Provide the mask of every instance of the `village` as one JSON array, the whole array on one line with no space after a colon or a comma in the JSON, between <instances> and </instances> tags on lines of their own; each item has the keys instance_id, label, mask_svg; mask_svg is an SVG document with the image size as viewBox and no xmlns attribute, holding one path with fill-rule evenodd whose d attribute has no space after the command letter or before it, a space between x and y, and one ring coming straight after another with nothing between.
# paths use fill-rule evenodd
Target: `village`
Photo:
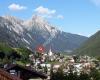
<instances>
[{"instance_id":1,"label":"village","mask_svg":"<svg viewBox=\"0 0 100 80\"><path fill-rule=\"evenodd\" d=\"M26 66L22 66L15 63L13 63L9 65L10 64L5 64L3 68L5 71L7 75L7 72L10 73L9 75L20 78L23 80L52 80L50 79L52 74L51 75L51 70L55 73L61 66L62 68L64 73L67 74L68 74L71 69L73 73L77 72L79 76L82 71L83 71L83 72L88 74L89 73L91 68L97 68L95 69L100 70L100 63L96 58L87 56L81 56L71 55L73 56L69 55L71 56L67 55L58 53L57 55L57 53L53 53L51 49L50 49L48 53L40 53L30 54L29 57L30 63L26 64ZM0 78L2 76L1 72L0 74ZM17 79L15 80L19 80L21 79ZM16 79L11 79L14 80ZM3 75L5 75L4 73ZM2 80L4 80L3 78ZM9 80L11 80L10 78Z\"/></svg>"},{"instance_id":2,"label":"village","mask_svg":"<svg viewBox=\"0 0 100 80\"><path fill-rule=\"evenodd\" d=\"M17 64L15 61L10 64L4 64L4 66L0 68L0 77L1 77L0 79L5 80L51 80L52 72L51 74L52 70L55 74L59 68L62 68L64 74L69 74L69 73L71 69L73 73L77 72L79 76L82 71L83 71L83 72L88 74L89 73L91 68L96 68L94 69L100 70L100 60L99 62L96 58L87 56L86 55L84 56L69 55L57 53L53 53L51 49L46 53L41 53L37 52L34 54L30 54L29 57L30 63L29 63L24 66ZM10 79L5 79L8 78ZM10 77L11 75L11 79Z\"/></svg>"},{"instance_id":3,"label":"village","mask_svg":"<svg viewBox=\"0 0 100 80\"><path fill-rule=\"evenodd\" d=\"M74 72L73 73L77 72L79 76L81 72L82 71L88 74L89 73L91 68L97 68L95 69L100 70L100 64L99 60L95 59L97 58L86 56L87 55L83 56L75 56L77 55L70 56L58 53L57 55L57 53L53 53L51 50L51 48L48 53L39 54L42 56L40 57L35 59L35 56L33 55L28 56L30 57L30 60L32 60L34 65L33 67L37 70L38 70L42 71L48 75L47 79L50 80L50 75L51 75L50 73L52 68L53 72L57 72L57 70L61 67L63 67L63 71L65 74L69 73L70 69Z\"/></svg>"}]
</instances>

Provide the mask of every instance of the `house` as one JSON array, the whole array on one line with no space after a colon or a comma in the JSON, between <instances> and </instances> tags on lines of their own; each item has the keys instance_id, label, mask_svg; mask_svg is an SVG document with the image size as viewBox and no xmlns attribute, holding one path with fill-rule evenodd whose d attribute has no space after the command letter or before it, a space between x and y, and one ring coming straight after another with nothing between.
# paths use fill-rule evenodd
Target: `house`
<instances>
[{"instance_id":1,"label":"house","mask_svg":"<svg viewBox=\"0 0 100 80\"><path fill-rule=\"evenodd\" d=\"M27 80L31 79L35 80L36 79L41 80L45 80L47 77L47 75L41 72L39 72L30 67L26 67L19 65L15 64L11 64L10 66L9 64L7 68L6 66L6 71L13 75L18 77L22 79L23 80Z\"/></svg>"},{"instance_id":2,"label":"house","mask_svg":"<svg viewBox=\"0 0 100 80\"><path fill-rule=\"evenodd\" d=\"M12 75L6 71L0 68L0 80L23 80L19 78L13 75Z\"/></svg>"}]
</instances>

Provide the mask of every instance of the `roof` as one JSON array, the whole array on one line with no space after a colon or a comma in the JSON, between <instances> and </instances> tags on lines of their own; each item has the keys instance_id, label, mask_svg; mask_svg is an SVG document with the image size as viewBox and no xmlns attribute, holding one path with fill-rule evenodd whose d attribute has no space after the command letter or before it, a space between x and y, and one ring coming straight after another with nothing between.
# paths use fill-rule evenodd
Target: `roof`
<instances>
[{"instance_id":1,"label":"roof","mask_svg":"<svg viewBox=\"0 0 100 80\"><path fill-rule=\"evenodd\" d=\"M6 69L7 71L13 69L18 70L22 70L26 73L30 73L27 75L29 76L32 78L33 75L33 78L35 74L36 77L39 77L43 79L46 79L47 77L47 75L42 72L37 71L30 67L25 67L20 65L14 64L9 65ZM29 75L29 74L30 74L31 75Z\"/></svg>"},{"instance_id":2,"label":"roof","mask_svg":"<svg viewBox=\"0 0 100 80\"><path fill-rule=\"evenodd\" d=\"M6 80L23 80L19 78L13 75L12 75L6 71L0 68L0 75L5 77L6 78L8 79Z\"/></svg>"}]
</instances>

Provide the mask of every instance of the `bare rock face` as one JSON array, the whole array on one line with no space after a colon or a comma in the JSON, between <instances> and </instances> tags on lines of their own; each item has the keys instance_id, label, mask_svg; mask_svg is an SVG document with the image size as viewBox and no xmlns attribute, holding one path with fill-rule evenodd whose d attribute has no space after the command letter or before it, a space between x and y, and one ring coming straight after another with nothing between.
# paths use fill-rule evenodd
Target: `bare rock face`
<instances>
[{"instance_id":1,"label":"bare rock face","mask_svg":"<svg viewBox=\"0 0 100 80\"><path fill-rule=\"evenodd\" d=\"M74 34L63 32L58 29L40 16L34 15L31 19L27 20L22 20L12 16L1 16L0 19L0 41L5 42L12 46L13 47L26 47L34 51L34 49L35 49L37 45L42 45L46 48L47 52L48 50L51 45L52 50L56 52L63 51L71 51L77 48L86 40L87 40L87 37L82 36Z\"/></svg>"}]
</instances>

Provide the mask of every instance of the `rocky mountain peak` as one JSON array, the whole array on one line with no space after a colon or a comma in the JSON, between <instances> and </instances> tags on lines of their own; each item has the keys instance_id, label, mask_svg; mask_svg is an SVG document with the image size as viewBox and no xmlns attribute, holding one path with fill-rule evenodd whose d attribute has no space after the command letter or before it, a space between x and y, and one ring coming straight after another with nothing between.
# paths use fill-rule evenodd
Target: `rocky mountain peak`
<instances>
[{"instance_id":1,"label":"rocky mountain peak","mask_svg":"<svg viewBox=\"0 0 100 80\"><path fill-rule=\"evenodd\" d=\"M37 15L35 15L30 19L26 20L22 20L12 16L7 16L9 15L1 17L0 18L0 41L5 41L9 43L11 45L19 47L22 46L27 47L32 50L34 50L37 45L41 44L48 48L50 45L51 43L52 45L52 49L55 49L52 51L61 51L72 50L76 48L83 42L88 38L72 34L69 34L65 32L64 34L64 32L60 33L61 31L54 26L52 25L42 17Z\"/></svg>"},{"instance_id":2,"label":"rocky mountain peak","mask_svg":"<svg viewBox=\"0 0 100 80\"><path fill-rule=\"evenodd\" d=\"M4 15L6 16L2 16L3 18L8 20L12 22L22 23L24 21L14 16L8 15Z\"/></svg>"}]
</instances>

